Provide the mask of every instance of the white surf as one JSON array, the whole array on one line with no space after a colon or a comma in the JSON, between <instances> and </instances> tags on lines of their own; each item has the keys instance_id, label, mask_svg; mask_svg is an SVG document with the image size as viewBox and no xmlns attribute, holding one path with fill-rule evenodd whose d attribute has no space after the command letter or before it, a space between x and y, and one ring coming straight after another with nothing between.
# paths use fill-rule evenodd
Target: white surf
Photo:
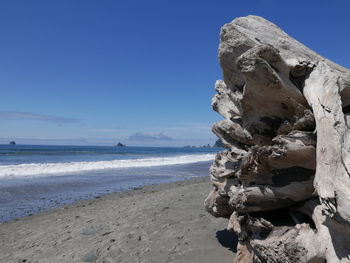
<instances>
[{"instance_id":1,"label":"white surf","mask_svg":"<svg viewBox=\"0 0 350 263\"><path fill-rule=\"evenodd\" d=\"M0 166L0 177L20 177L43 176L57 174L77 173L82 172L103 170L110 169L131 168L144 167L165 166L172 165L187 164L205 161L209 161L214 160L215 154L202 154L198 155L184 155L172 157L160 157L152 158L134 159L120 160L104 161L82 162L73 162L51 163L36 163L12 165L4 165Z\"/></svg>"}]
</instances>

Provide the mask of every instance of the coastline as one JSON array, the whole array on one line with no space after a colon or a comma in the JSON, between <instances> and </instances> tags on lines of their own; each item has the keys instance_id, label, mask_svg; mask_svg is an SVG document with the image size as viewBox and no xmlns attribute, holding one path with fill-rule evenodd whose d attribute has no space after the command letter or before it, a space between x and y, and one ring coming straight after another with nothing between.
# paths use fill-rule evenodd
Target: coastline
<instances>
[{"instance_id":1,"label":"coastline","mask_svg":"<svg viewBox=\"0 0 350 263\"><path fill-rule=\"evenodd\" d=\"M210 188L209 177L205 176L182 181L145 186L122 192L107 194L93 199L81 201L60 208L29 216L11 220L0 224L0 245L1 249L0 262L169 262L232 262L234 254L234 245L228 241L233 235L226 230L227 220L214 218L205 211L203 202Z\"/></svg>"},{"instance_id":2,"label":"coastline","mask_svg":"<svg viewBox=\"0 0 350 263\"><path fill-rule=\"evenodd\" d=\"M208 172L211 162L197 162L197 163L178 165L111 170L76 174L70 174L55 176L20 178L2 178L0 181L0 223L31 214L35 214L71 204L77 201L93 199L97 196L130 190L136 187L143 187L147 185L158 184L179 181L201 176L208 174Z\"/></svg>"}]
</instances>

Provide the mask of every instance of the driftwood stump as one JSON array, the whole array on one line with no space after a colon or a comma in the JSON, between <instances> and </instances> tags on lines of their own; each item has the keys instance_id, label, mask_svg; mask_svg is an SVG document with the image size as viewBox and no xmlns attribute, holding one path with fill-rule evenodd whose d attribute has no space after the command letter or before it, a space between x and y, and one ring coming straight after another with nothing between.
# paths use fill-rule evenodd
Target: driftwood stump
<instances>
[{"instance_id":1,"label":"driftwood stump","mask_svg":"<svg viewBox=\"0 0 350 263\"><path fill-rule=\"evenodd\" d=\"M221 28L219 58L223 73L223 79L216 82L216 94L212 101L213 109L222 115L225 119L213 125L212 130L225 144L226 150L217 154L216 158L210 169L213 189L205 201L206 208L213 216L229 218L228 228L238 234L239 240L235 262L350 262L350 138L349 134L350 116L350 71L319 55L289 36L275 25L260 17L250 16L237 19Z\"/></svg>"}]
</instances>

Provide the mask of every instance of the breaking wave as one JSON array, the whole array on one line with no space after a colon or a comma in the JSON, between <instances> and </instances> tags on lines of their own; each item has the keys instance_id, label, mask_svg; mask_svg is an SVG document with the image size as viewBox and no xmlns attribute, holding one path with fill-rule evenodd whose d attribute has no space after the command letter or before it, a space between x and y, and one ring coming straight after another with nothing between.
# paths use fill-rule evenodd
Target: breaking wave
<instances>
[{"instance_id":1,"label":"breaking wave","mask_svg":"<svg viewBox=\"0 0 350 263\"><path fill-rule=\"evenodd\" d=\"M205 161L209 161L214 160L215 154L201 154L199 155L184 155L172 157L161 157L137 159L117 160L108 161L78 162L45 163L36 163L12 165L4 165L0 166L0 177L20 177L43 176L57 174L77 173L82 172L104 170L108 169L129 168L163 166L183 164L187 164Z\"/></svg>"}]
</instances>

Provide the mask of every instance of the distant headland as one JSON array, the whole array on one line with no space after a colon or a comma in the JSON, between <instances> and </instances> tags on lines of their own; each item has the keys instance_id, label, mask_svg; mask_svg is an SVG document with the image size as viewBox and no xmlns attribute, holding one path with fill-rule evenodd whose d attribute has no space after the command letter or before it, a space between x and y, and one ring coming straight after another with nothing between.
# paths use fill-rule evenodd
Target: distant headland
<instances>
[{"instance_id":1,"label":"distant headland","mask_svg":"<svg viewBox=\"0 0 350 263\"><path fill-rule=\"evenodd\" d=\"M201 146L191 146L189 145L183 147L185 148L224 148L224 146L223 142L219 139L214 143L214 145L212 146L209 144Z\"/></svg>"}]
</instances>

